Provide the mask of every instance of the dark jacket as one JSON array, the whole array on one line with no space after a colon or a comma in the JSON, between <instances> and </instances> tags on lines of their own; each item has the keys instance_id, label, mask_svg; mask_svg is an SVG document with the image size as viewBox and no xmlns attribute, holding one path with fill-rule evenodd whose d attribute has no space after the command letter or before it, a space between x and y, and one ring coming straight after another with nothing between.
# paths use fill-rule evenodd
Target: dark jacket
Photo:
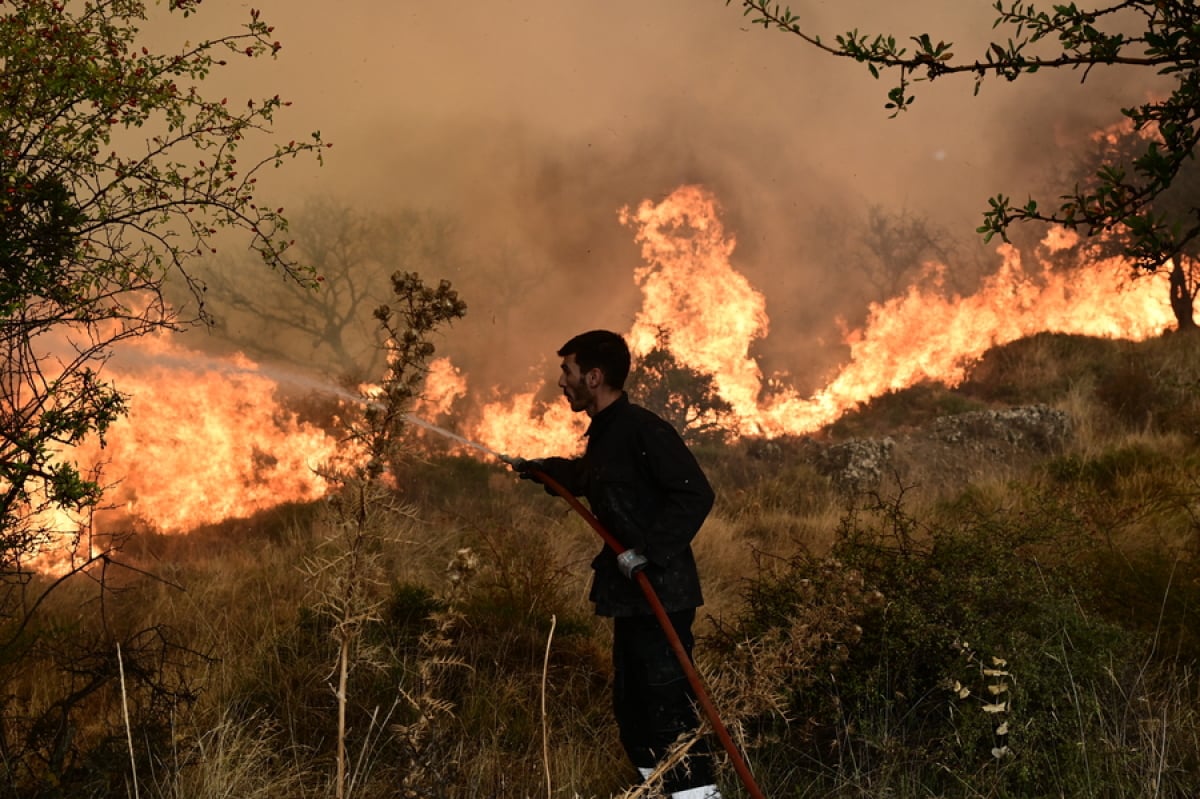
<instances>
[{"instance_id":1,"label":"dark jacket","mask_svg":"<svg viewBox=\"0 0 1200 799\"><path fill-rule=\"evenodd\" d=\"M584 496L597 519L624 546L638 551L650 561L645 572L668 613L699 607L703 600L691 543L713 505L714 493L697 462L673 427L648 410L635 405L624 395L594 416L588 429L586 453L579 459L547 458L543 470L577 496ZM594 574L590 597L600 616L629 616L653 613L639 586L619 573L615 553L606 545L592 562Z\"/></svg>"}]
</instances>

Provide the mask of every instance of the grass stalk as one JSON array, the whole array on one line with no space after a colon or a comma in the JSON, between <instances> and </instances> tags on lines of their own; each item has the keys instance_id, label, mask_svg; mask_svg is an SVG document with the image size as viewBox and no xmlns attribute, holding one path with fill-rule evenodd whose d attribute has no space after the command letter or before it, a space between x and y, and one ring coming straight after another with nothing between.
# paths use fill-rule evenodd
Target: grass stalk
<instances>
[{"instance_id":1,"label":"grass stalk","mask_svg":"<svg viewBox=\"0 0 1200 799\"><path fill-rule=\"evenodd\" d=\"M131 726L128 709L128 701L125 676L120 644L118 641L116 649L122 700L122 709L130 759L131 771L134 795L134 799L140 799L139 786Z\"/></svg>"},{"instance_id":2,"label":"grass stalk","mask_svg":"<svg viewBox=\"0 0 1200 799\"><path fill-rule=\"evenodd\" d=\"M544 655L541 679L541 712L543 757L546 783L547 799L553 799L552 778L550 764L548 716L546 702L548 669L550 652L557 621L556 615L551 614L550 629L547 636L547 641Z\"/></svg>"}]
</instances>

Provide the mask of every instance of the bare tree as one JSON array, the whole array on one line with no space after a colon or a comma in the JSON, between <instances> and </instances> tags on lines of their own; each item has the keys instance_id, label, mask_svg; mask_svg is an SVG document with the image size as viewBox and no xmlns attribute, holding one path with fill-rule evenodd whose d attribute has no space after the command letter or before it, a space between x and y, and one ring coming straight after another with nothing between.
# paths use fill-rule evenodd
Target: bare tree
<instances>
[{"instance_id":1,"label":"bare tree","mask_svg":"<svg viewBox=\"0 0 1200 799\"><path fill-rule=\"evenodd\" d=\"M389 213L362 210L331 199L319 199L308 202L291 220L298 254L315 270L316 287L280 280L246 268L245 261L227 257L210 260L203 274L210 300L222 308L215 321L222 337L254 357L309 365L353 381L378 381L384 373L384 347L379 326L369 312L390 298L390 277L396 270L450 272L456 259L455 225L450 217L431 211L411 210Z\"/></svg>"}]
</instances>

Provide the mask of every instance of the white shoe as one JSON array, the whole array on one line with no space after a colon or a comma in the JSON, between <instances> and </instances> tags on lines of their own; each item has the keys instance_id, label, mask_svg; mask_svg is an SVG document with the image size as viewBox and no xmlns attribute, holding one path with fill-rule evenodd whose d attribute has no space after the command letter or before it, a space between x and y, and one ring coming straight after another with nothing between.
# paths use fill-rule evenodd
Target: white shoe
<instances>
[{"instance_id":1,"label":"white shoe","mask_svg":"<svg viewBox=\"0 0 1200 799\"><path fill-rule=\"evenodd\" d=\"M720 792L715 785L708 785L675 792L671 794L672 799L722 799Z\"/></svg>"}]
</instances>

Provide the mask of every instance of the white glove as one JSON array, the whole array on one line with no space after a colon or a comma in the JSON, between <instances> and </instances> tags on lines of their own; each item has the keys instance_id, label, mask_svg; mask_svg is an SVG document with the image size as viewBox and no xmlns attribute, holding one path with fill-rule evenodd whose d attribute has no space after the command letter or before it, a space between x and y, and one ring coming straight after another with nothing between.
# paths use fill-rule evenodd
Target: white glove
<instances>
[{"instance_id":1,"label":"white glove","mask_svg":"<svg viewBox=\"0 0 1200 799\"><path fill-rule=\"evenodd\" d=\"M646 557L632 549L627 549L617 556L618 565L623 575L627 578L632 580L636 573L646 567L648 561Z\"/></svg>"}]
</instances>

